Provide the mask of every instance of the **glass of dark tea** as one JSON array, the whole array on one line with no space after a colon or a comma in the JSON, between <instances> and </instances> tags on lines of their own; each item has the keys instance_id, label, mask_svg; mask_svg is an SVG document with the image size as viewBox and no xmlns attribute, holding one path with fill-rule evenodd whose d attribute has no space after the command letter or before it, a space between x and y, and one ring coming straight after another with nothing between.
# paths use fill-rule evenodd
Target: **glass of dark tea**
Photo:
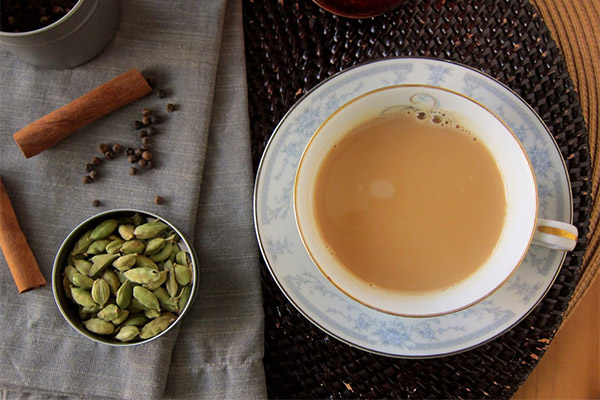
<instances>
[{"instance_id":1,"label":"glass of dark tea","mask_svg":"<svg viewBox=\"0 0 600 400\"><path fill-rule=\"evenodd\" d=\"M312 0L318 5L325 10L342 17L351 18L366 18L380 15L397 7L402 4L405 0Z\"/></svg>"}]
</instances>

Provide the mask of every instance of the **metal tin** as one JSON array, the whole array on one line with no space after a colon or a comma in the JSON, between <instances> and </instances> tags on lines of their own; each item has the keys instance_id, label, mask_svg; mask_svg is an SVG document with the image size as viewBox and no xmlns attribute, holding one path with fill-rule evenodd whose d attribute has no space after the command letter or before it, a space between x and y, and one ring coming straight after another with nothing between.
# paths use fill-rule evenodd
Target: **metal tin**
<instances>
[{"instance_id":1,"label":"metal tin","mask_svg":"<svg viewBox=\"0 0 600 400\"><path fill-rule=\"evenodd\" d=\"M33 31L14 33L0 31L0 45L25 62L37 66L58 69L71 68L89 61L101 51L112 39L117 29L119 21L119 7L118 0L79 0L71 10L64 17L50 25Z\"/></svg>"},{"instance_id":2,"label":"metal tin","mask_svg":"<svg viewBox=\"0 0 600 400\"><path fill-rule=\"evenodd\" d=\"M63 317L75 330L87 338L96 342L116 346L133 346L147 343L156 339L167 333L179 322L192 306L198 290L199 272L197 256L189 240L185 235L166 219L150 212L133 209L114 209L97 214L80 223L66 238L61 245L54 260L52 274L52 288L55 301ZM179 245L183 244L190 255L193 275L190 297L186 305L177 318L166 330L155 336L145 340L129 343L120 342L108 336L97 335L87 330L79 318L77 306L66 297L62 283L62 274L67 262L70 253L76 241L87 231L94 228L99 222L112 218L132 217L136 212L147 218L158 219L168 225L181 239Z\"/></svg>"}]
</instances>

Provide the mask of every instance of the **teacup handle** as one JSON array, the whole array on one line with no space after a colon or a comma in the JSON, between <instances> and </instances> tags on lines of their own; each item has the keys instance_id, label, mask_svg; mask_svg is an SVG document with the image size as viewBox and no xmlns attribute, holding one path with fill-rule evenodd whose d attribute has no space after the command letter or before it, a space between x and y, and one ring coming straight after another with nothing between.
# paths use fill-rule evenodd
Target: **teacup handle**
<instances>
[{"instance_id":1,"label":"teacup handle","mask_svg":"<svg viewBox=\"0 0 600 400\"><path fill-rule=\"evenodd\" d=\"M538 218L533 239L533 243L539 245L552 249L557 250L569 251L573 250L577 243L578 231L576 227L570 224L562 222L540 218Z\"/></svg>"}]
</instances>

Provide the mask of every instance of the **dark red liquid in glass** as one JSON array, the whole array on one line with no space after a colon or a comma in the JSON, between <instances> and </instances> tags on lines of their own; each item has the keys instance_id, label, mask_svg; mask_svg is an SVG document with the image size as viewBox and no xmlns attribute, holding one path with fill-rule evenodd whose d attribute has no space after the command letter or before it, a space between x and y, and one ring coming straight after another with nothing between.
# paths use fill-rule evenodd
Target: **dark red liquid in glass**
<instances>
[{"instance_id":1,"label":"dark red liquid in glass","mask_svg":"<svg viewBox=\"0 0 600 400\"><path fill-rule=\"evenodd\" d=\"M325 10L337 15L350 18L365 18L380 15L397 7L406 0L312 0L318 5Z\"/></svg>"}]
</instances>

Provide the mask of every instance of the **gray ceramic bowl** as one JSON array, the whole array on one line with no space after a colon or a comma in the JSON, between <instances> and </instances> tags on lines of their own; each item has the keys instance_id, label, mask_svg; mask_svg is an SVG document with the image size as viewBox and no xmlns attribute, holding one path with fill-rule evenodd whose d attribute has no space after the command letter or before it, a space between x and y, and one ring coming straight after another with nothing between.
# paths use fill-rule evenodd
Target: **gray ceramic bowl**
<instances>
[{"instance_id":1,"label":"gray ceramic bowl","mask_svg":"<svg viewBox=\"0 0 600 400\"><path fill-rule=\"evenodd\" d=\"M198 264L197 257L190 242L183 233L172 224L163 218L150 212L132 209L116 209L101 213L89 218L78 225L66 238L61 245L54 260L52 275L52 287L55 301L63 317L74 329L84 336L96 342L118 346L129 346L143 344L156 339L170 331L183 317L191 307L196 296L198 284ZM69 256L77 240L86 232L94 228L101 222L112 218L119 219L125 217L132 217L136 212L150 221L157 218L168 225L170 229L179 235L180 239L178 244L181 250L187 251L191 260L192 277L190 297L184 309L180 311L176 320L165 330L152 338L128 342L121 342L113 338L114 335L101 335L95 334L86 329L79 316L78 307L66 296L63 284L63 272L67 264Z\"/></svg>"},{"instance_id":2,"label":"gray ceramic bowl","mask_svg":"<svg viewBox=\"0 0 600 400\"><path fill-rule=\"evenodd\" d=\"M7 32L0 32L0 45L27 63L37 66L58 69L71 68L84 63L96 56L112 39L118 27L119 17L119 7L118 0L79 0L73 8L63 17L57 21L43 28L32 31L15 33Z\"/></svg>"}]
</instances>

